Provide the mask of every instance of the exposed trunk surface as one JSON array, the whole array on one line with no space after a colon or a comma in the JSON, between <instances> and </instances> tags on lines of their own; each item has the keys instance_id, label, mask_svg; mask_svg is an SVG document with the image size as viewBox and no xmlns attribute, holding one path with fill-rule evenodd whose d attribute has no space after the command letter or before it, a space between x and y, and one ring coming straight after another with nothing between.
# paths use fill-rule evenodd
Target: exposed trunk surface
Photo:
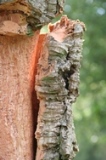
<instances>
[{"instance_id":1,"label":"exposed trunk surface","mask_svg":"<svg viewBox=\"0 0 106 160\"><path fill-rule=\"evenodd\" d=\"M35 72L34 74L35 68L35 62L36 56L35 51L37 43L39 32L35 32L37 33L32 37L31 38L27 37L17 36L14 37L0 36L0 52L1 50L0 57L0 160L32 160L34 155L33 149L34 127L34 107L32 103L33 93L34 80Z\"/></svg>"}]
</instances>

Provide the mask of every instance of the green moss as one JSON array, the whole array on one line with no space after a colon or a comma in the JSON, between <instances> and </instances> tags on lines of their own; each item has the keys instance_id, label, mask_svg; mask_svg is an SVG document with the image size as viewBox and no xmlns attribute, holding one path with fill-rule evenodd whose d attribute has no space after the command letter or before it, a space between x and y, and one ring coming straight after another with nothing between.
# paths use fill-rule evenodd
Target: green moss
<instances>
[{"instance_id":1,"label":"green moss","mask_svg":"<svg viewBox=\"0 0 106 160\"><path fill-rule=\"evenodd\" d=\"M32 30L31 26L28 25L27 30L27 35L29 36L33 36L34 35L34 31Z\"/></svg>"}]
</instances>

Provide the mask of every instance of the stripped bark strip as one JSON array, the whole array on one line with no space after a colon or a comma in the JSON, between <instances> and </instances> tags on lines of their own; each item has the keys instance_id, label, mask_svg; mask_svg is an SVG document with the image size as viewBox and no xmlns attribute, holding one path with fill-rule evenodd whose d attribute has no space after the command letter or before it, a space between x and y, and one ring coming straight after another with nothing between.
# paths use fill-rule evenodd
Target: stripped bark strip
<instances>
[{"instance_id":1,"label":"stripped bark strip","mask_svg":"<svg viewBox=\"0 0 106 160\"><path fill-rule=\"evenodd\" d=\"M82 37L84 30L84 24L79 21L74 21L70 20L65 16L63 16L60 21L53 25L49 24L50 33L46 37L44 42L43 47L38 64L38 68L37 72L36 79L35 89L37 93L37 96L40 102L40 107L38 117L38 122L37 129L35 134L37 141L37 151L36 160L72 160L75 156L75 155L78 150L73 120L72 109L72 103L74 103L78 95L79 76L80 62L82 56L81 54L83 41Z\"/></svg>"}]
</instances>

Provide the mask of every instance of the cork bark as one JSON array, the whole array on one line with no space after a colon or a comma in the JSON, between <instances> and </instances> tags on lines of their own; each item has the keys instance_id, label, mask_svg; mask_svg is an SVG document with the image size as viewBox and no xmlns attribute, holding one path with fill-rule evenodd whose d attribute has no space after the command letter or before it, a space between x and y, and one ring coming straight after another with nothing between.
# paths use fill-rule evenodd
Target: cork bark
<instances>
[{"instance_id":1,"label":"cork bark","mask_svg":"<svg viewBox=\"0 0 106 160\"><path fill-rule=\"evenodd\" d=\"M75 156L78 149L73 120L72 108L72 104L75 102L78 95L79 77L80 61L82 56L81 54L83 41L82 36L85 28L83 23L79 21L74 21L70 20L65 16L63 16L60 21L53 25L49 25L50 32L46 35L43 46L38 63L35 87L39 101L39 108L37 129L35 135L37 142L37 151L36 160L72 160Z\"/></svg>"},{"instance_id":2,"label":"cork bark","mask_svg":"<svg viewBox=\"0 0 106 160\"><path fill-rule=\"evenodd\" d=\"M61 12L63 3L63 1L56 0L52 1L42 0L0 0L0 160L31 160L35 159L35 155L36 149L34 149L34 129L36 126L36 122L38 107L38 102L36 98L36 94L34 90L34 85L36 70L36 66L38 58L39 58L40 46L38 44L38 38L40 44L39 32L40 28L45 24L51 21L51 19ZM39 50L37 47L39 46Z\"/></svg>"},{"instance_id":3,"label":"cork bark","mask_svg":"<svg viewBox=\"0 0 106 160\"><path fill-rule=\"evenodd\" d=\"M43 25L47 24L57 15L62 12L63 4L64 0L25 0L0 0L0 34L7 35L17 35L15 34L24 35L33 35L36 30L40 29Z\"/></svg>"}]
</instances>

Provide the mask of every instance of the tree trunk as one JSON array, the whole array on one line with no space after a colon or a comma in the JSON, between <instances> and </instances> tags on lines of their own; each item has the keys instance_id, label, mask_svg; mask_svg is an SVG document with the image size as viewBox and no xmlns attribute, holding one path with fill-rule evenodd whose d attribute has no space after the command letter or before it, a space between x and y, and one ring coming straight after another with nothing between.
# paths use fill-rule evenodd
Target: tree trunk
<instances>
[{"instance_id":1,"label":"tree trunk","mask_svg":"<svg viewBox=\"0 0 106 160\"><path fill-rule=\"evenodd\" d=\"M84 30L84 25L78 21L71 21L65 16L58 22L54 25L49 25L50 33L43 35L39 35L40 29L43 25L49 23L57 14L61 13L64 0L56 0L52 1L42 0L27 0L29 1L21 0L1 0L0 3L0 76L0 116L1 114L0 123L0 160L42 160L72 160L78 150L74 128L72 112L72 105L78 95L79 73L81 55L82 41L82 34ZM34 139L34 133L36 129L35 137L36 135L37 143Z\"/></svg>"},{"instance_id":2,"label":"tree trunk","mask_svg":"<svg viewBox=\"0 0 106 160\"><path fill-rule=\"evenodd\" d=\"M36 94L34 90L34 86L36 67L37 60L39 57L40 46L36 55L36 50L38 42L39 34L39 30L43 25L48 23L54 18L56 14L60 13L62 9L63 1L58 2L58 0L52 1L41 0L41 1L34 0L34 1L30 0L26 1L22 0L1 0L0 3L0 52L1 50L0 57L0 117L0 160L31 160L35 159L35 155L36 149L33 147L37 144L34 144L34 132L36 125L36 123L38 108L36 107L38 103L36 98ZM42 38L40 37L39 41L42 41Z\"/></svg>"}]
</instances>

